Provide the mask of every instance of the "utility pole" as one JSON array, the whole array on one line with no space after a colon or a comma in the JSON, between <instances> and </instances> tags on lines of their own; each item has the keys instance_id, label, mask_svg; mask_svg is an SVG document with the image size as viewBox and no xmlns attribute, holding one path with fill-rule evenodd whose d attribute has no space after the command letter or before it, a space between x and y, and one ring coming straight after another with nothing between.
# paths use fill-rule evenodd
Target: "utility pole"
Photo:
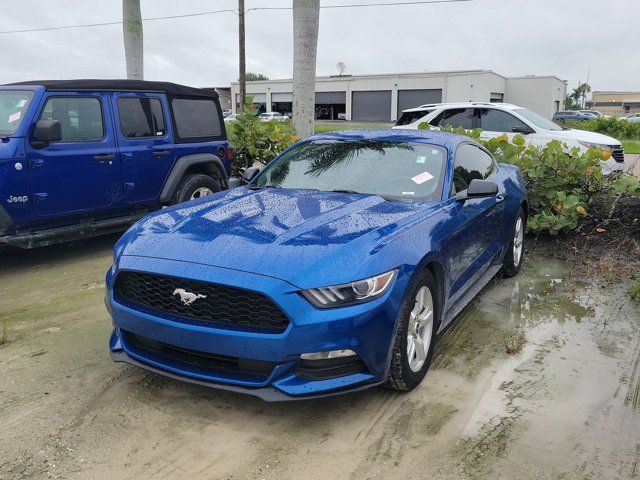
<instances>
[{"instance_id":1,"label":"utility pole","mask_svg":"<svg viewBox=\"0 0 640 480\"><path fill-rule=\"evenodd\" d=\"M245 46L245 4L244 0L238 0L239 35L239 106L241 111L245 103L246 93L246 69Z\"/></svg>"}]
</instances>

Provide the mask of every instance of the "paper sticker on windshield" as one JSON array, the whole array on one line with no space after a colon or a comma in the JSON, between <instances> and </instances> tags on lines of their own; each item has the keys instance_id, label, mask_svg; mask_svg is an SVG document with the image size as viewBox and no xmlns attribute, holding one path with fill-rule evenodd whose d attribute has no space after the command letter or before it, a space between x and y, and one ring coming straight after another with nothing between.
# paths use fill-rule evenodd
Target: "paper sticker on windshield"
<instances>
[{"instance_id":1,"label":"paper sticker on windshield","mask_svg":"<svg viewBox=\"0 0 640 480\"><path fill-rule=\"evenodd\" d=\"M420 164L424 164L426 161L426 157L424 156L417 156L416 161L416 163Z\"/></svg>"},{"instance_id":2,"label":"paper sticker on windshield","mask_svg":"<svg viewBox=\"0 0 640 480\"><path fill-rule=\"evenodd\" d=\"M27 102L27 100L25 99L23 99L19 101L17 105L17 108L21 108L25 106Z\"/></svg>"},{"instance_id":3,"label":"paper sticker on windshield","mask_svg":"<svg viewBox=\"0 0 640 480\"><path fill-rule=\"evenodd\" d=\"M20 119L21 115L21 112L19 111L9 116L8 123L11 123L16 121Z\"/></svg>"},{"instance_id":4,"label":"paper sticker on windshield","mask_svg":"<svg viewBox=\"0 0 640 480\"><path fill-rule=\"evenodd\" d=\"M434 178L434 176L432 175L427 171L424 172L419 174L411 178L412 181L418 185L420 185Z\"/></svg>"}]
</instances>

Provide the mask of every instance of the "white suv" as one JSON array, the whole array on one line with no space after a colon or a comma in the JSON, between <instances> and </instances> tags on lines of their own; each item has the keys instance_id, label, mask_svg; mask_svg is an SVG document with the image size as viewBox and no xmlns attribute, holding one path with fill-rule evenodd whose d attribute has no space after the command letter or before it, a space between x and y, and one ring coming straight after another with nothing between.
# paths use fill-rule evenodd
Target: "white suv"
<instances>
[{"instance_id":1,"label":"white suv","mask_svg":"<svg viewBox=\"0 0 640 480\"><path fill-rule=\"evenodd\" d=\"M612 154L610 159L602 162L602 172L606 175L616 171L624 171L624 152L620 141L598 133L580 130L564 128L532 111L515 105L503 103L484 103L469 102L465 103L431 104L404 110L393 129L417 129L420 123L426 122L435 127L443 126L462 127L469 130L477 128L482 129L481 138L487 139L506 134L511 138L518 133L524 136L527 142L535 146L542 147L552 140L558 140L567 144L569 148L578 147L584 152L591 147L610 150Z\"/></svg>"}]
</instances>

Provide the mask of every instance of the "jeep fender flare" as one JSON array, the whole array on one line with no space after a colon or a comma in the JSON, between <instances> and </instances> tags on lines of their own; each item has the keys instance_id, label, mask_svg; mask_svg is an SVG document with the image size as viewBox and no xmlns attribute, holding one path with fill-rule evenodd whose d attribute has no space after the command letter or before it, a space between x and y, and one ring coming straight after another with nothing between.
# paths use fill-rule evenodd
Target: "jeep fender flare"
<instances>
[{"instance_id":1,"label":"jeep fender flare","mask_svg":"<svg viewBox=\"0 0 640 480\"><path fill-rule=\"evenodd\" d=\"M227 186L227 175L221 159L216 155L209 153L201 153L197 154L187 155L180 158L176 161L165 183L160 195L160 202L164 204L170 202L180 182L188 170L194 167L199 167L200 170L204 170L213 178L220 181L221 187Z\"/></svg>"}]
</instances>

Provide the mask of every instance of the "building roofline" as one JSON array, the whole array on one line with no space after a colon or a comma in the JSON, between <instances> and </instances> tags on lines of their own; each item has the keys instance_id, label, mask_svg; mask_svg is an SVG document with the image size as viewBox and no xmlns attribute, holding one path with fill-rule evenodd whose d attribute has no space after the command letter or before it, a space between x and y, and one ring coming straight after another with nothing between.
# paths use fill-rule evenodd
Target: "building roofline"
<instances>
[{"instance_id":1,"label":"building roofline","mask_svg":"<svg viewBox=\"0 0 640 480\"><path fill-rule=\"evenodd\" d=\"M437 76L450 75L481 74L491 74L505 78L509 78L488 69L470 69L466 70L435 71L413 72L385 73L377 73L354 75L344 75L316 76L316 81L326 81L357 79L380 78L409 77ZM293 82L292 78L276 79L252 81L247 81L247 84L258 84L281 83ZM234 81L230 85L236 85L240 82Z\"/></svg>"}]
</instances>

